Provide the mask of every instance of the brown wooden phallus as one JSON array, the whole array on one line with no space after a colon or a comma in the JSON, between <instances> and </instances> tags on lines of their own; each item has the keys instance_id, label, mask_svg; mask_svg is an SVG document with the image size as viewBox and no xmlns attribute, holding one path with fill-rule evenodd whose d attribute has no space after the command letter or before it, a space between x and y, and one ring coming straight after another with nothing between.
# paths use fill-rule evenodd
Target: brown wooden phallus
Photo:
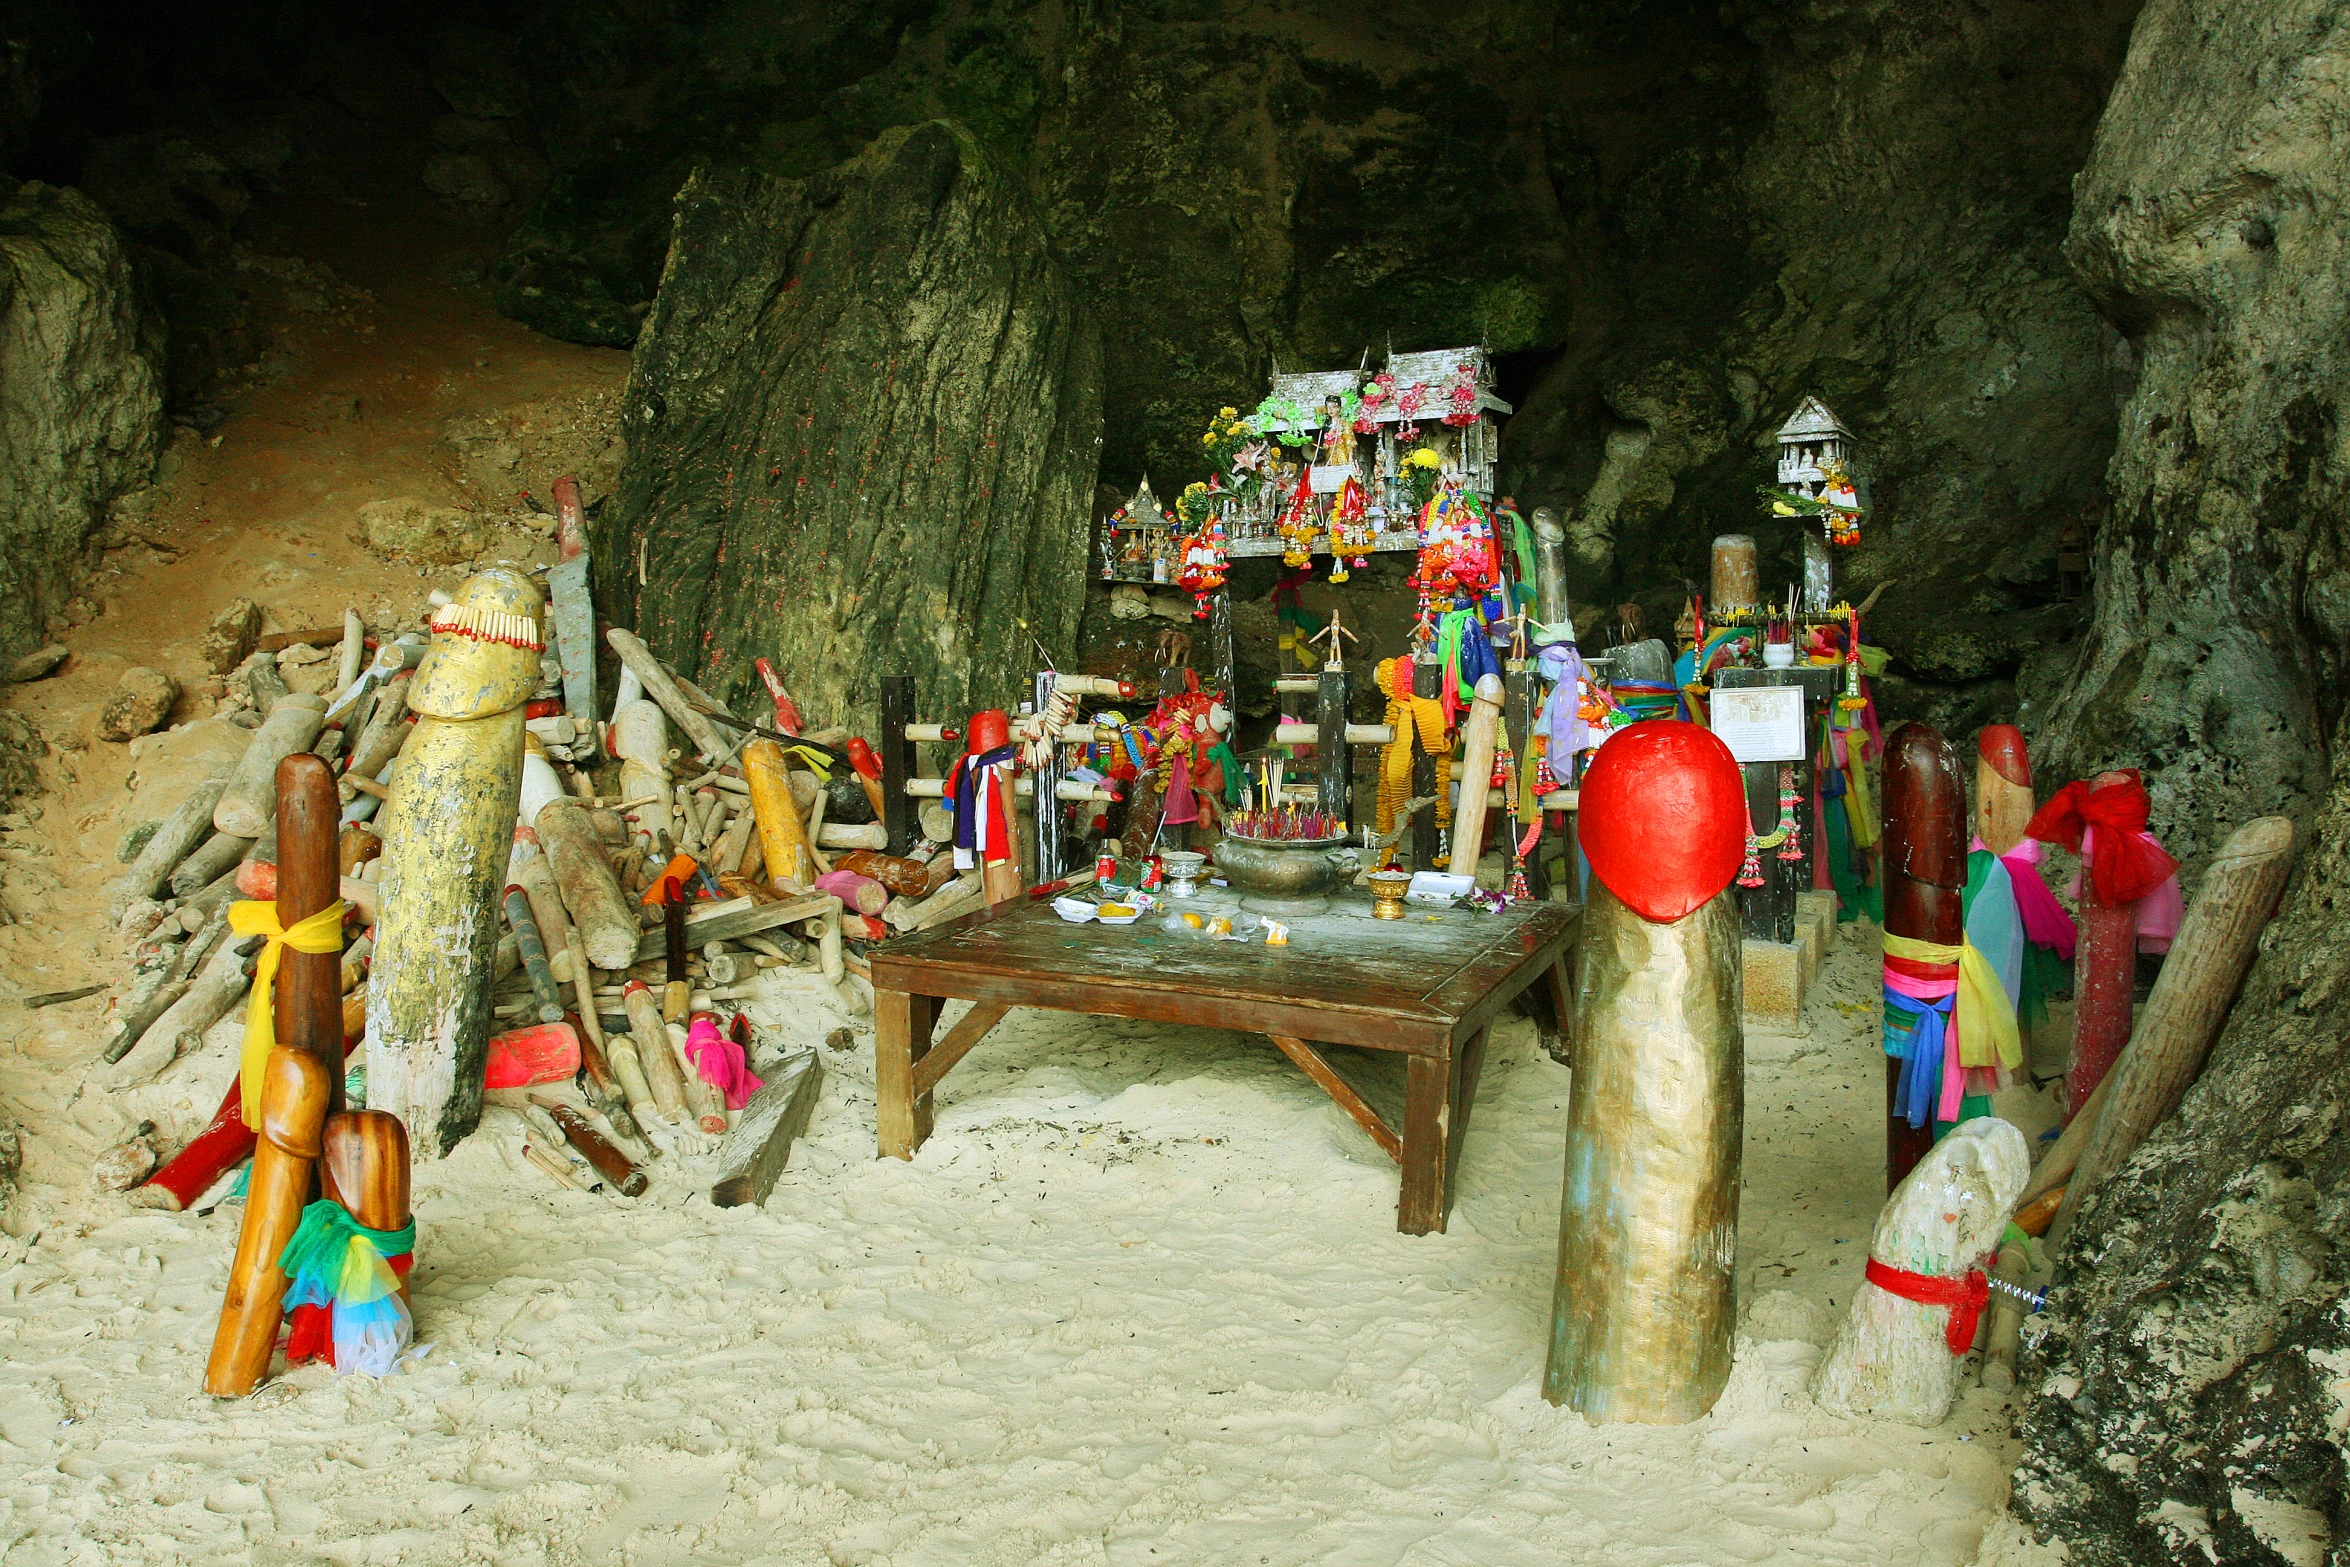
<instances>
[{"instance_id":1,"label":"brown wooden phallus","mask_svg":"<svg viewBox=\"0 0 2350 1567\"><path fill-rule=\"evenodd\" d=\"M1948 946L1960 946L1964 933L1962 901L1967 869L1967 826L1964 782L1955 750L1939 731L1925 724L1904 724L1889 740L1884 765L1884 928L1887 934ZM1886 1190L1892 1191L1933 1144L1932 1123L1915 1129L1893 1111L1903 1061L1886 1058Z\"/></svg>"},{"instance_id":2,"label":"brown wooden phallus","mask_svg":"<svg viewBox=\"0 0 2350 1567\"><path fill-rule=\"evenodd\" d=\"M205 1376L206 1392L235 1398L249 1394L267 1372L280 1321L285 1280L276 1263L307 1201L326 1118L340 1108L344 1027L339 952L303 954L288 947L282 954L273 992L275 1040L263 1077L260 1128L239 1239ZM282 929L291 927L339 898L337 856L339 801L328 765L311 754L294 754L279 762L276 775L279 842L277 912Z\"/></svg>"},{"instance_id":3,"label":"brown wooden phallus","mask_svg":"<svg viewBox=\"0 0 2350 1567\"><path fill-rule=\"evenodd\" d=\"M397 1230L407 1225L411 1217L411 1158L406 1130L396 1116L380 1111L342 1111L328 1117L323 1128L320 1173L322 1194L345 1208L359 1224L374 1230ZM407 1299L408 1289L404 1278L399 1293Z\"/></svg>"}]
</instances>

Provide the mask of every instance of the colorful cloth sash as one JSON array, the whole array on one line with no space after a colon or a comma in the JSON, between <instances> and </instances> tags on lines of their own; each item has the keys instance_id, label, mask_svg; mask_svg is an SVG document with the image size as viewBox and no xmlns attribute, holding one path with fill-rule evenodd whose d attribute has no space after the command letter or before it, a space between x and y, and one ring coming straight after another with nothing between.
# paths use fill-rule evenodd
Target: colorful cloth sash
<instances>
[{"instance_id":1,"label":"colorful cloth sash","mask_svg":"<svg viewBox=\"0 0 2350 1567\"><path fill-rule=\"evenodd\" d=\"M322 1198L306 1207L298 1227L281 1252L277 1264L289 1281L283 1303L297 1312L288 1360L316 1358L322 1352L338 1370L387 1375L408 1343L412 1321L398 1293L405 1264L412 1259L416 1231L414 1221L393 1232L365 1228L339 1204ZM317 1316L303 1317L301 1307L325 1312L324 1332Z\"/></svg>"},{"instance_id":2,"label":"colorful cloth sash","mask_svg":"<svg viewBox=\"0 0 2350 1567\"><path fill-rule=\"evenodd\" d=\"M947 785L954 802L954 867L960 871L1007 860L1013 852L1010 766L1019 751L1014 742L975 756L967 754L956 760Z\"/></svg>"},{"instance_id":3,"label":"colorful cloth sash","mask_svg":"<svg viewBox=\"0 0 2350 1567\"><path fill-rule=\"evenodd\" d=\"M227 914L231 930L241 936L260 934L269 938L258 958L248 1004L240 1062L241 1115L248 1130L260 1130L263 1073L274 1042L274 980L284 948L312 954L340 953L343 945L341 927L347 905L338 899L288 929L281 928L275 902L242 900L232 903Z\"/></svg>"},{"instance_id":4,"label":"colorful cloth sash","mask_svg":"<svg viewBox=\"0 0 2350 1567\"><path fill-rule=\"evenodd\" d=\"M2020 1067L2023 1053L2014 1008L1987 956L1970 944L1952 946L1889 934L1883 936L1886 1017L1885 1054L1909 1061L1897 1085L1895 1110L1914 1127L1924 1127L1929 1112L1935 1120L1957 1120L1968 1068Z\"/></svg>"},{"instance_id":5,"label":"colorful cloth sash","mask_svg":"<svg viewBox=\"0 0 2350 1567\"><path fill-rule=\"evenodd\" d=\"M1947 1307L1950 1313L1946 1327L1946 1342L1954 1356L1966 1354L1974 1343L1981 1314L1988 1302L1989 1280L1986 1272L1978 1268L1960 1276L1939 1276L1920 1274L1894 1268L1872 1257L1867 1260L1864 1271L1866 1281L1894 1296L1923 1305Z\"/></svg>"}]
</instances>

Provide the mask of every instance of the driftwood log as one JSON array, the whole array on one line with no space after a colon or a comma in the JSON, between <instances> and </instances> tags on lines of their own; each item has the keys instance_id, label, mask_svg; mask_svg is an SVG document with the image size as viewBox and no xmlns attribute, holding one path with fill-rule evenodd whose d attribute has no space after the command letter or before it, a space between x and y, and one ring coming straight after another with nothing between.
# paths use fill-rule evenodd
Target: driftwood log
<instances>
[{"instance_id":1,"label":"driftwood log","mask_svg":"<svg viewBox=\"0 0 2350 1567\"><path fill-rule=\"evenodd\" d=\"M2128 1044L2095 1094L2103 1101L2094 1117L2077 1115L2073 1123L2092 1122L2049 1235L2060 1242L2076 1213L2101 1180L2124 1162L2153 1128L2171 1114L2194 1081L2235 1000L2280 895L2291 865L2295 831L2289 818L2274 815L2249 822L2232 834L2210 863Z\"/></svg>"}]
</instances>

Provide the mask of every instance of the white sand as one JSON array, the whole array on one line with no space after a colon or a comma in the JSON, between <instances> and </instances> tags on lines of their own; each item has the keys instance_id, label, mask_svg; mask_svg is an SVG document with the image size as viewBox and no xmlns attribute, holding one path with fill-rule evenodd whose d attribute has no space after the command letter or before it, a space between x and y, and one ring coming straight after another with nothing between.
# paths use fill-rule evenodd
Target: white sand
<instances>
[{"instance_id":1,"label":"white sand","mask_svg":"<svg viewBox=\"0 0 2350 1567\"><path fill-rule=\"evenodd\" d=\"M1934 1431L1829 1418L1804 1388L1858 1269L1880 1179L1865 960L1849 935L1814 1003L1815 1038L1751 1040L1741 1339L1731 1386L1712 1417L1683 1429L1595 1428L1541 1400L1568 1073L1539 1054L1522 1020L1497 1031L1446 1236L1398 1236L1393 1165L1267 1043L1232 1034L1018 1012L941 1089L938 1131L912 1164L873 1159L870 1036L834 1051L814 1125L765 1210L713 1210L675 1167L636 1203L560 1191L515 1156L511 1124L497 1120L449 1162L419 1169L416 1310L429 1356L383 1383L303 1368L244 1403L218 1404L197 1392L238 1213L138 1214L87 1186L111 1111L67 1102L96 1002L6 1018L0 1089L29 1130L26 1184L0 1264L0 1548L10 1563L209 1561L964 1563L1970 1562L2013 1460L2000 1401L1976 1390ZM1394 1063L1341 1050L1340 1065L1391 1116L1401 1111ZM166 1076L217 1085L224 1062L207 1059ZM0 936L21 960L34 931Z\"/></svg>"}]
</instances>

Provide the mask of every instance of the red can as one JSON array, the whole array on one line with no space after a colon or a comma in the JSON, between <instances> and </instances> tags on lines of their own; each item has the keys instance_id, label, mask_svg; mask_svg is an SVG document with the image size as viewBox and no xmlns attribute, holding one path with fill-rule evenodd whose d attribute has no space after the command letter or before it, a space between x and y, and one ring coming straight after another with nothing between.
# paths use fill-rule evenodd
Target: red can
<instances>
[{"instance_id":1,"label":"red can","mask_svg":"<svg viewBox=\"0 0 2350 1567\"><path fill-rule=\"evenodd\" d=\"M1095 870L1096 878L1099 883L1106 886L1113 881L1119 863L1116 856L1106 852L1098 855Z\"/></svg>"}]
</instances>

